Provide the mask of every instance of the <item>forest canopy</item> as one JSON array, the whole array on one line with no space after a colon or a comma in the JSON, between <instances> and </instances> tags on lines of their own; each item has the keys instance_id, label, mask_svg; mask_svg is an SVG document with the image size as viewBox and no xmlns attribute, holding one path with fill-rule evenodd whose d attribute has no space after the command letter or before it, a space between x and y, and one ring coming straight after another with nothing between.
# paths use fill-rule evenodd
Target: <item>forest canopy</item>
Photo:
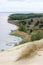
<instances>
[{"instance_id":1,"label":"forest canopy","mask_svg":"<svg viewBox=\"0 0 43 65\"><path fill-rule=\"evenodd\" d=\"M40 13L38 13L34 14L36 13L31 13L29 14L12 14L10 15L8 20L22 20L32 18L34 18L39 17L37 18L42 17L43 17L43 13L38 14Z\"/></svg>"}]
</instances>

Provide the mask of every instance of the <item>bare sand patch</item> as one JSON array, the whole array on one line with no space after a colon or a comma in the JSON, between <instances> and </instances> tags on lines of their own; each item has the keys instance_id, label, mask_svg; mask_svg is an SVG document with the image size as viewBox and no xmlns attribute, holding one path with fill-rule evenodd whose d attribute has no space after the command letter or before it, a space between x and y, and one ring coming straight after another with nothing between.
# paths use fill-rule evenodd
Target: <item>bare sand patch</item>
<instances>
[{"instance_id":1,"label":"bare sand patch","mask_svg":"<svg viewBox=\"0 0 43 65\"><path fill-rule=\"evenodd\" d=\"M10 49L7 50L9 51L2 51L4 52L0 51L0 65L43 65L43 38L42 40L31 42L26 43L18 46L16 47L14 47Z\"/></svg>"},{"instance_id":2,"label":"bare sand patch","mask_svg":"<svg viewBox=\"0 0 43 65\"><path fill-rule=\"evenodd\" d=\"M24 32L17 30L15 30L13 31L9 34L19 36L23 38L25 42L26 41L29 41L31 36L28 34Z\"/></svg>"}]
</instances>

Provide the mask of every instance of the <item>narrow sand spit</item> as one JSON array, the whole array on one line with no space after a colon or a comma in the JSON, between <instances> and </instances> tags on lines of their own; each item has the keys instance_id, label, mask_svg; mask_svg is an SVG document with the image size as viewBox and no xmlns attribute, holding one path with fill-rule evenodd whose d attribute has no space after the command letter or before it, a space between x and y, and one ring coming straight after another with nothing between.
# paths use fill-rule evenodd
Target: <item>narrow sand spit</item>
<instances>
[{"instance_id":1,"label":"narrow sand spit","mask_svg":"<svg viewBox=\"0 0 43 65\"><path fill-rule=\"evenodd\" d=\"M43 38L42 40L31 42L26 43L18 46L11 49L6 50L8 51L2 51L4 52L0 51L0 65L43 65Z\"/></svg>"}]
</instances>

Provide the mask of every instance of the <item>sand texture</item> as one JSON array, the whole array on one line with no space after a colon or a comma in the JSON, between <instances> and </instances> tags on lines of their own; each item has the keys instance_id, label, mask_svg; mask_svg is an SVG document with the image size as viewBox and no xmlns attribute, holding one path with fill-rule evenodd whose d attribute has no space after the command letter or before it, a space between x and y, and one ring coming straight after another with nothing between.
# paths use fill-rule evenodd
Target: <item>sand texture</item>
<instances>
[{"instance_id":1,"label":"sand texture","mask_svg":"<svg viewBox=\"0 0 43 65\"><path fill-rule=\"evenodd\" d=\"M0 53L0 65L43 65L43 39L40 39L42 40L31 42L30 42L17 46L2 52L1 50Z\"/></svg>"}]
</instances>

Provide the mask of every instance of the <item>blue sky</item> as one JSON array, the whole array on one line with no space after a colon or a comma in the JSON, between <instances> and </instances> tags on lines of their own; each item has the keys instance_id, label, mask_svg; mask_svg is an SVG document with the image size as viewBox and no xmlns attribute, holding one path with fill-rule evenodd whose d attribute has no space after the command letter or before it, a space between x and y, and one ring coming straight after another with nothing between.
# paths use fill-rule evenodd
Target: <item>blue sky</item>
<instances>
[{"instance_id":1,"label":"blue sky","mask_svg":"<svg viewBox=\"0 0 43 65\"><path fill-rule=\"evenodd\" d=\"M32 13L34 12L35 13L39 12L42 13L43 11L43 0L0 0L0 12L27 12L28 11Z\"/></svg>"}]
</instances>

